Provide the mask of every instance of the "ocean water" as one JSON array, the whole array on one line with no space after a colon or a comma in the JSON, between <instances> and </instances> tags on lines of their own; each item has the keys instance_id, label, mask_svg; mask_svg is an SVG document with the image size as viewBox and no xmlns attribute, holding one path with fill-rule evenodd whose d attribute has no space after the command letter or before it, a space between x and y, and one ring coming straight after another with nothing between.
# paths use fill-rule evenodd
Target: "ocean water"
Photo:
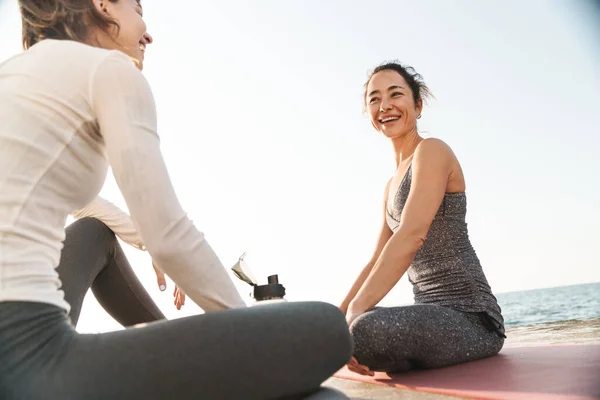
<instances>
[{"instance_id":1,"label":"ocean water","mask_svg":"<svg viewBox=\"0 0 600 400\"><path fill-rule=\"evenodd\" d=\"M512 327L560 321L600 318L600 283L578 285L514 292L496 294L505 322L506 327Z\"/></svg>"}]
</instances>

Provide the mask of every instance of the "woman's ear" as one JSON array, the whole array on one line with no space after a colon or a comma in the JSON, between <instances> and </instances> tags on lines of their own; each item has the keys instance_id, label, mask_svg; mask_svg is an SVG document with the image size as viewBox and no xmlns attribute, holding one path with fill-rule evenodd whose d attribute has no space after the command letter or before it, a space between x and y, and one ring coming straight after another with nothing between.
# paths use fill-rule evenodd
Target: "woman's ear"
<instances>
[{"instance_id":1,"label":"woman's ear","mask_svg":"<svg viewBox=\"0 0 600 400\"><path fill-rule=\"evenodd\" d=\"M416 113L418 117L420 117L423 107L423 100L421 99L419 99L417 103L415 109L416 107Z\"/></svg>"},{"instance_id":2,"label":"woman's ear","mask_svg":"<svg viewBox=\"0 0 600 400\"><path fill-rule=\"evenodd\" d=\"M104 14L108 13L108 11L106 8L106 1L104 0L92 0L94 6L99 13Z\"/></svg>"}]
</instances>

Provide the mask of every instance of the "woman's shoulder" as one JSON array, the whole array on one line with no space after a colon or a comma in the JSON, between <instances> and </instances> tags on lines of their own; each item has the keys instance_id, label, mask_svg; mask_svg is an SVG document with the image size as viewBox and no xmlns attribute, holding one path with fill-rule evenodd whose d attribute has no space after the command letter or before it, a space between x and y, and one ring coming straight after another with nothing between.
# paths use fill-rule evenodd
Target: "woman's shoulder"
<instances>
[{"instance_id":1,"label":"woman's shoulder","mask_svg":"<svg viewBox=\"0 0 600 400\"><path fill-rule=\"evenodd\" d=\"M435 138L429 138L422 140L418 145L414 157L414 163L418 166L415 168L422 172L420 177L430 181L434 176L443 177L448 177L451 187L446 187L446 191L455 192L463 192L465 189L464 177L462 172L462 168L458 159L449 145L441 139Z\"/></svg>"},{"instance_id":2,"label":"woman's shoulder","mask_svg":"<svg viewBox=\"0 0 600 400\"><path fill-rule=\"evenodd\" d=\"M446 142L441 139L433 137L428 138L424 138L417 146L415 150L415 155L417 152L421 153L452 152L452 150Z\"/></svg>"},{"instance_id":3,"label":"woman's shoulder","mask_svg":"<svg viewBox=\"0 0 600 400\"><path fill-rule=\"evenodd\" d=\"M413 174L416 174L416 171L420 171L418 175L425 175L429 179L434 176L450 175L458 164L458 160L454 153L448 144L442 140L437 138L425 138L416 147L413 158Z\"/></svg>"},{"instance_id":4,"label":"woman's shoulder","mask_svg":"<svg viewBox=\"0 0 600 400\"><path fill-rule=\"evenodd\" d=\"M128 63L134 65L133 61L125 54L117 50L110 50L97 47L71 40L44 39L32 47L27 51L33 55L37 55L45 59L44 63L59 63L66 67L69 65L80 70L87 66L92 69L107 58L114 59L124 63Z\"/></svg>"},{"instance_id":5,"label":"woman's shoulder","mask_svg":"<svg viewBox=\"0 0 600 400\"><path fill-rule=\"evenodd\" d=\"M423 139L417 146L414 153L414 160L424 161L430 159L435 159L439 160L441 159L452 160L457 159L453 151L449 145L444 141L438 138L432 137Z\"/></svg>"},{"instance_id":6,"label":"woman's shoulder","mask_svg":"<svg viewBox=\"0 0 600 400\"><path fill-rule=\"evenodd\" d=\"M50 39L43 39L29 48L26 52L33 53L40 53L45 55L49 53L56 54L56 55L61 54L88 55L100 55L108 50L95 47L87 44L72 40Z\"/></svg>"}]
</instances>

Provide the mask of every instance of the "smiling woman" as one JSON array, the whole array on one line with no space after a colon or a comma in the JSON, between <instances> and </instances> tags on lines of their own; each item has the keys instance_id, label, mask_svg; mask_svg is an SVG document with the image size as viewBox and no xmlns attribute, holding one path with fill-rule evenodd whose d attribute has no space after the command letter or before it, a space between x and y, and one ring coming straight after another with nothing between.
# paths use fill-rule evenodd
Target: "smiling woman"
<instances>
[{"instance_id":1,"label":"smiling woman","mask_svg":"<svg viewBox=\"0 0 600 400\"><path fill-rule=\"evenodd\" d=\"M145 46L153 41L147 31L138 0L20 0L25 51L0 64L0 271L0 399L102 399L114 397L138 399L197 398L265 399L316 397L320 399L346 398L337 392L320 390L320 384L349 360L351 345L348 328L338 307L318 302L283 304L247 309L216 253L183 210L173 188L160 148L154 96L142 72ZM132 244L148 251L157 267L165 272L206 314L169 321L160 321L105 334L79 335L73 327L80 302L90 285L96 286L108 311L122 312L124 325L140 322L139 315L149 312L141 321L161 318L160 313L145 306L152 302L137 288L109 224ZM112 224L108 215L91 206L103 185L110 166L132 216L123 224ZM103 224L96 219L82 218L64 231L68 215L83 217L105 215Z\"/></svg>"},{"instance_id":2,"label":"smiling woman","mask_svg":"<svg viewBox=\"0 0 600 400\"><path fill-rule=\"evenodd\" d=\"M93 218L103 223L98 225L92 221L78 221L67 229L60 263L57 269L61 277L62 288L71 307L69 316L73 325L77 324L84 297L90 287L105 309L124 327L165 318L135 276L114 234L138 249L145 249L128 215L102 198L98 198L82 210L71 214L77 218ZM46 39L79 41L107 49L119 50L129 56L142 70L145 46L153 41L146 30L141 2L128 0L124 1L109 0L105 3L88 1L65 1L45 2L20 0L22 19L22 43L25 50ZM97 262L87 261L87 269L82 269L79 261L94 251L98 253ZM176 287L175 292L175 304L179 310L186 298ZM160 290L166 290L166 281L162 272L155 267ZM127 298L131 299L127 308L116 306ZM120 293L114 288L127 288ZM101 31L103 35L98 34L95 30ZM115 279L106 279L109 275ZM88 233L82 237L83 232Z\"/></svg>"},{"instance_id":3,"label":"smiling woman","mask_svg":"<svg viewBox=\"0 0 600 400\"><path fill-rule=\"evenodd\" d=\"M107 49L119 50L128 55L139 64L139 68L142 69L146 45L152 42L152 38L146 31L146 26L142 18L143 12L140 0L93 0L87 1L67 0L47 1L43 2L28 0L19 0L22 16L22 34L23 48L27 49L44 39L67 39L90 44Z\"/></svg>"},{"instance_id":4,"label":"smiling woman","mask_svg":"<svg viewBox=\"0 0 600 400\"><path fill-rule=\"evenodd\" d=\"M370 120L375 129L390 139L395 152L397 168L384 191L383 219L378 243L372 258L356 280L340 307L346 316L355 343L354 356L348 366L357 373L373 375L373 370L391 372L422 368L438 368L491 356L499 352L504 342L503 316L470 242L465 220L466 210L465 181L460 164L451 149L439 139L423 139L418 132L417 122L423 109L423 99L431 95L421 76L411 68L398 63L386 63L376 68L365 85L365 103ZM382 308L376 306L396 284L406 272L413 287L415 306Z\"/></svg>"}]
</instances>

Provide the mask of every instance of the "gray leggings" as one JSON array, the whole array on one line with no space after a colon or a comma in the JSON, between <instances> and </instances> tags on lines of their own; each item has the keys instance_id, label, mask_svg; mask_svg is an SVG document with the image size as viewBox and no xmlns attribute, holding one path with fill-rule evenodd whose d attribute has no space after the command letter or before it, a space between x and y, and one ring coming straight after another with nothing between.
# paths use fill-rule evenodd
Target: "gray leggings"
<instances>
[{"instance_id":1,"label":"gray leggings","mask_svg":"<svg viewBox=\"0 0 600 400\"><path fill-rule=\"evenodd\" d=\"M66 228L66 235L59 265L57 269L65 295L65 299L71 306L69 316L73 325L77 326L84 298L90 288L99 304L118 322L126 328L138 324L167 319L153 301L133 271L115 235L106 225L94 218L84 218L74 222Z\"/></svg>"},{"instance_id":2,"label":"gray leggings","mask_svg":"<svg viewBox=\"0 0 600 400\"><path fill-rule=\"evenodd\" d=\"M442 306L419 304L405 307L377 308L356 319L351 326L351 332L354 342L354 354L358 362L375 371L393 372L444 367L484 358L497 354L502 348L505 336L487 315L482 313L465 313Z\"/></svg>"},{"instance_id":3,"label":"gray leggings","mask_svg":"<svg viewBox=\"0 0 600 400\"><path fill-rule=\"evenodd\" d=\"M71 319L77 320L83 297L90 286L101 302L119 322L127 325L163 319L143 326L102 334L78 334L63 309L51 305L32 302L0 302L0 399L7 399L175 399L346 399L345 395L333 390L319 388L322 383L350 359L352 344L344 316L336 306L319 302L298 302L216 312L166 321L133 275L112 232L96 220L85 219L75 222L68 231L60 269L67 298L74 302Z\"/></svg>"}]
</instances>

